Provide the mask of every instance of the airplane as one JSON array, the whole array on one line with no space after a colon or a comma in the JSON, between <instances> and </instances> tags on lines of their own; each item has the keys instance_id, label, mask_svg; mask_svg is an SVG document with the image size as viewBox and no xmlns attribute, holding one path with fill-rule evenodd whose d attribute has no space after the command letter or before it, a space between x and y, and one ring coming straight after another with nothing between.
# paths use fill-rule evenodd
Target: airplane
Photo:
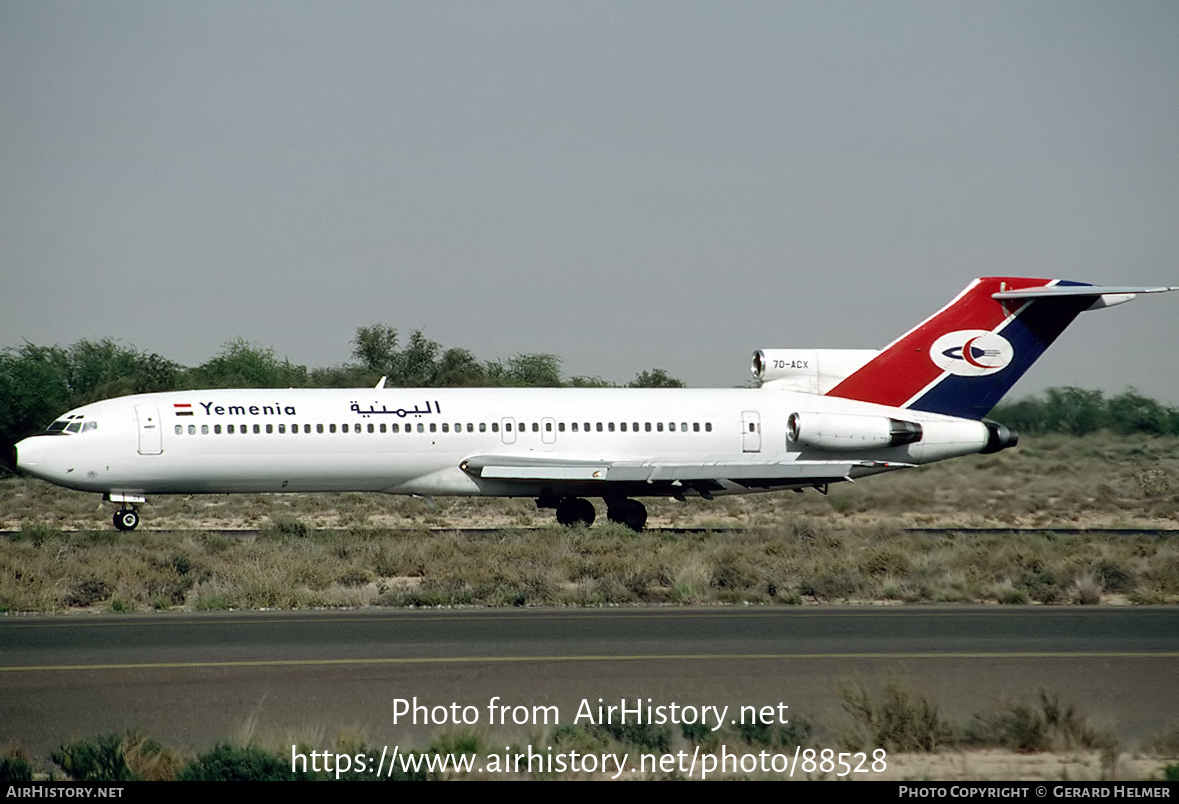
<instances>
[{"instance_id":1,"label":"airplane","mask_svg":"<svg viewBox=\"0 0 1179 804\"><path fill-rule=\"evenodd\" d=\"M148 494L191 494L367 491L420 496L533 497L563 525L593 524L597 511L589 498L603 499L608 519L641 531L648 517L641 497L688 498L783 490L827 492L831 484L975 453L993 453L1016 445L1019 434L985 415L1080 312L1128 302L1138 294L1172 291L1177 287L1102 287L1069 281L1015 277L977 278L947 305L883 349L758 349L751 364L761 387L741 389L512 388L392 388L314 389L199 390L124 396L78 407L16 445L16 463L22 471L68 488L96 492L119 507L112 518L116 530L133 531Z\"/></svg>"}]
</instances>

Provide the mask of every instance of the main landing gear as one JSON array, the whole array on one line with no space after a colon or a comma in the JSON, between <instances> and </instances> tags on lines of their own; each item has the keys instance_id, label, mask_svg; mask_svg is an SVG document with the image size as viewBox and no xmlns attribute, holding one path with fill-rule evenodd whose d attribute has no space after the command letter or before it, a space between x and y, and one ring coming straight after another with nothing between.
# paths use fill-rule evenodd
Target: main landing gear
<instances>
[{"instance_id":1,"label":"main landing gear","mask_svg":"<svg viewBox=\"0 0 1179 804\"><path fill-rule=\"evenodd\" d=\"M122 506L113 516L113 523L115 528L120 531L131 531L135 529L139 523L140 519L137 509L133 506Z\"/></svg>"},{"instance_id":2,"label":"main landing gear","mask_svg":"<svg viewBox=\"0 0 1179 804\"><path fill-rule=\"evenodd\" d=\"M557 522L564 526L571 526L582 524L588 527L595 521L596 511L592 503L582 498L566 497L555 503Z\"/></svg>"},{"instance_id":3,"label":"main landing gear","mask_svg":"<svg viewBox=\"0 0 1179 804\"><path fill-rule=\"evenodd\" d=\"M571 497L561 498L541 498L537 500L537 507L555 509L558 523L564 526L572 526L581 524L587 527L594 523L596 516L596 511L592 503L583 498ZM624 498L607 499L607 518L612 522L623 524L635 531L642 531L647 520L647 510L640 501Z\"/></svg>"},{"instance_id":4,"label":"main landing gear","mask_svg":"<svg viewBox=\"0 0 1179 804\"><path fill-rule=\"evenodd\" d=\"M607 516L610 521L623 524L635 531L641 531L645 526L647 519L647 511L644 505L639 501L630 499L619 499L617 500L607 500Z\"/></svg>"}]
</instances>

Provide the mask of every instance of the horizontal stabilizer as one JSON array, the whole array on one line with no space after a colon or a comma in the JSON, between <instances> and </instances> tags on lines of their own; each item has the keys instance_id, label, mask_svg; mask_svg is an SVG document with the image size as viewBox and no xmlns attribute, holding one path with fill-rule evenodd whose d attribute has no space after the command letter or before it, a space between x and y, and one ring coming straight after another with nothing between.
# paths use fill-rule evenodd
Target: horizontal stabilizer
<instances>
[{"instance_id":1,"label":"horizontal stabilizer","mask_svg":"<svg viewBox=\"0 0 1179 804\"><path fill-rule=\"evenodd\" d=\"M992 298L1002 301L1007 300L1078 296L1091 297L1110 295L1131 295L1167 292L1179 290L1178 286L1139 287L1125 286L1056 285L1047 287L1037 287L1007 291L1002 291L991 294Z\"/></svg>"}]
</instances>

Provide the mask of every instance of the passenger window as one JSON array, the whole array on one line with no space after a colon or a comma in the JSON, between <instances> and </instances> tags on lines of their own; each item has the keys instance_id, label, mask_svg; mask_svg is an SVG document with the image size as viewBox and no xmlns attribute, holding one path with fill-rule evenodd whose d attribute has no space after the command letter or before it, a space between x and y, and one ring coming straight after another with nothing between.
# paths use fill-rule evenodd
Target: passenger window
<instances>
[{"instance_id":1,"label":"passenger window","mask_svg":"<svg viewBox=\"0 0 1179 804\"><path fill-rule=\"evenodd\" d=\"M256 434L260 434L261 432L261 428L259 424L254 424L253 427L253 433Z\"/></svg>"},{"instance_id":2,"label":"passenger window","mask_svg":"<svg viewBox=\"0 0 1179 804\"><path fill-rule=\"evenodd\" d=\"M175 433L176 435L180 435L183 433L183 429L181 425L175 425Z\"/></svg>"},{"instance_id":3,"label":"passenger window","mask_svg":"<svg viewBox=\"0 0 1179 804\"><path fill-rule=\"evenodd\" d=\"M663 424L662 422L658 422L657 424L656 422L656 430L659 432L663 432Z\"/></svg>"},{"instance_id":4,"label":"passenger window","mask_svg":"<svg viewBox=\"0 0 1179 804\"><path fill-rule=\"evenodd\" d=\"M286 430L286 428L285 424L279 424L278 427L278 433L283 434L285 434Z\"/></svg>"},{"instance_id":5,"label":"passenger window","mask_svg":"<svg viewBox=\"0 0 1179 804\"><path fill-rule=\"evenodd\" d=\"M705 431L707 432L711 432L712 430L712 425L710 422L706 422L705 425Z\"/></svg>"},{"instance_id":6,"label":"passenger window","mask_svg":"<svg viewBox=\"0 0 1179 804\"><path fill-rule=\"evenodd\" d=\"M395 423L391 425L391 432L395 433L399 433L400 429L399 424Z\"/></svg>"},{"instance_id":7,"label":"passenger window","mask_svg":"<svg viewBox=\"0 0 1179 804\"><path fill-rule=\"evenodd\" d=\"M481 422L480 424L479 422L479 432L486 432L486 423Z\"/></svg>"},{"instance_id":8,"label":"passenger window","mask_svg":"<svg viewBox=\"0 0 1179 804\"><path fill-rule=\"evenodd\" d=\"M324 424L320 423L316 425L316 432L320 434L324 433Z\"/></svg>"},{"instance_id":9,"label":"passenger window","mask_svg":"<svg viewBox=\"0 0 1179 804\"><path fill-rule=\"evenodd\" d=\"M341 425L341 432L344 433L348 433L349 431L349 424L345 423Z\"/></svg>"},{"instance_id":10,"label":"passenger window","mask_svg":"<svg viewBox=\"0 0 1179 804\"><path fill-rule=\"evenodd\" d=\"M449 432L449 424L447 423L443 423L442 426L442 432L446 433ZM432 432L433 430L433 425L432 427Z\"/></svg>"},{"instance_id":11,"label":"passenger window","mask_svg":"<svg viewBox=\"0 0 1179 804\"><path fill-rule=\"evenodd\" d=\"M491 428L492 428L492 432L499 432L499 424L497 423L492 423Z\"/></svg>"},{"instance_id":12,"label":"passenger window","mask_svg":"<svg viewBox=\"0 0 1179 804\"><path fill-rule=\"evenodd\" d=\"M424 430L424 425L418 422L417 427L417 432L422 433L426 430Z\"/></svg>"},{"instance_id":13,"label":"passenger window","mask_svg":"<svg viewBox=\"0 0 1179 804\"><path fill-rule=\"evenodd\" d=\"M234 425L231 424L227 426L227 434L235 434L235 429Z\"/></svg>"},{"instance_id":14,"label":"passenger window","mask_svg":"<svg viewBox=\"0 0 1179 804\"><path fill-rule=\"evenodd\" d=\"M209 430L208 425L202 425L201 428L201 434L203 435L207 435L209 434Z\"/></svg>"},{"instance_id":15,"label":"passenger window","mask_svg":"<svg viewBox=\"0 0 1179 804\"><path fill-rule=\"evenodd\" d=\"M652 426L650 422L646 422L644 426L645 431L647 432L651 432L652 428Z\"/></svg>"},{"instance_id":16,"label":"passenger window","mask_svg":"<svg viewBox=\"0 0 1179 804\"><path fill-rule=\"evenodd\" d=\"M329 425L329 432L333 434L336 433L336 428L337 428L336 424L332 423L330 424Z\"/></svg>"},{"instance_id":17,"label":"passenger window","mask_svg":"<svg viewBox=\"0 0 1179 804\"><path fill-rule=\"evenodd\" d=\"M539 432L539 427L538 423L534 422L532 424L532 431L535 432Z\"/></svg>"},{"instance_id":18,"label":"passenger window","mask_svg":"<svg viewBox=\"0 0 1179 804\"><path fill-rule=\"evenodd\" d=\"M627 432L627 423L622 421L619 425L619 427L621 432Z\"/></svg>"},{"instance_id":19,"label":"passenger window","mask_svg":"<svg viewBox=\"0 0 1179 804\"><path fill-rule=\"evenodd\" d=\"M196 433L196 426L194 425L188 425L188 434L193 435Z\"/></svg>"},{"instance_id":20,"label":"passenger window","mask_svg":"<svg viewBox=\"0 0 1179 804\"><path fill-rule=\"evenodd\" d=\"M700 430L700 426L698 422L694 422L693 425L693 432L699 432Z\"/></svg>"},{"instance_id":21,"label":"passenger window","mask_svg":"<svg viewBox=\"0 0 1179 804\"><path fill-rule=\"evenodd\" d=\"M273 425L267 423L266 428L266 433L268 434L272 434L273 432Z\"/></svg>"},{"instance_id":22,"label":"passenger window","mask_svg":"<svg viewBox=\"0 0 1179 804\"><path fill-rule=\"evenodd\" d=\"M607 426L608 431L610 432L614 432L615 430L615 423L613 422L609 422Z\"/></svg>"},{"instance_id":23,"label":"passenger window","mask_svg":"<svg viewBox=\"0 0 1179 804\"><path fill-rule=\"evenodd\" d=\"M430 432L433 433L437 432L437 425L434 423L430 423L429 428Z\"/></svg>"},{"instance_id":24,"label":"passenger window","mask_svg":"<svg viewBox=\"0 0 1179 804\"><path fill-rule=\"evenodd\" d=\"M602 432L603 430L603 423L599 422L596 423L596 428L597 432Z\"/></svg>"},{"instance_id":25,"label":"passenger window","mask_svg":"<svg viewBox=\"0 0 1179 804\"><path fill-rule=\"evenodd\" d=\"M387 426L385 423L381 423L379 427L379 432L383 434L387 432Z\"/></svg>"},{"instance_id":26,"label":"passenger window","mask_svg":"<svg viewBox=\"0 0 1179 804\"><path fill-rule=\"evenodd\" d=\"M579 426L577 422L573 422L572 424L571 422L571 428L572 432L579 432Z\"/></svg>"},{"instance_id":27,"label":"passenger window","mask_svg":"<svg viewBox=\"0 0 1179 804\"><path fill-rule=\"evenodd\" d=\"M565 424L565 422L558 423L558 431L561 432L565 432Z\"/></svg>"}]
</instances>

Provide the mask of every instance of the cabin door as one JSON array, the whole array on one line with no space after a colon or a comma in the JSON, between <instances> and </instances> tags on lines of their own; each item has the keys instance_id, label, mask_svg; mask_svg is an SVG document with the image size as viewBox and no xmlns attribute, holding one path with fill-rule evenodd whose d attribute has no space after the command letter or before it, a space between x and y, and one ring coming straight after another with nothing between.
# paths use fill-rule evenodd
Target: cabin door
<instances>
[{"instance_id":1,"label":"cabin door","mask_svg":"<svg viewBox=\"0 0 1179 804\"><path fill-rule=\"evenodd\" d=\"M142 404L135 407L138 424L138 452L142 455L157 455L162 453L162 439L159 415L157 407L153 405Z\"/></svg>"},{"instance_id":2,"label":"cabin door","mask_svg":"<svg viewBox=\"0 0 1179 804\"><path fill-rule=\"evenodd\" d=\"M742 417L743 439L743 451L748 453L761 451L761 439L760 420L759 413L755 411L742 411Z\"/></svg>"}]
</instances>

